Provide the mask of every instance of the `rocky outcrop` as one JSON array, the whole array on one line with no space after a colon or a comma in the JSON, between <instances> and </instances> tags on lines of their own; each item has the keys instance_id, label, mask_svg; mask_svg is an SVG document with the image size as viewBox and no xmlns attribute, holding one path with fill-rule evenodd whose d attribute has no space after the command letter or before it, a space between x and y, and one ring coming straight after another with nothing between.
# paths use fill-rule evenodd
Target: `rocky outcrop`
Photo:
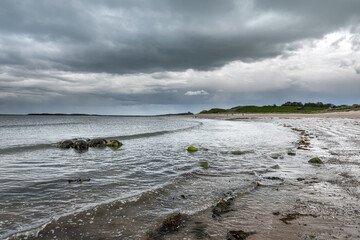
<instances>
[{"instance_id":1,"label":"rocky outcrop","mask_svg":"<svg viewBox=\"0 0 360 240\"><path fill-rule=\"evenodd\" d=\"M123 144L120 142L116 140L106 140L107 144L107 146L114 148L120 148Z\"/></svg>"},{"instance_id":2,"label":"rocky outcrop","mask_svg":"<svg viewBox=\"0 0 360 240\"><path fill-rule=\"evenodd\" d=\"M59 143L58 143L57 147L59 148L68 149L72 147L73 147L74 143L72 140L66 140L64 141L63 141Z\"/></svg>"},{"instance_id":3,"label":"rocky outcrop","mask_svg":"<svg viewBox=\"0 0 360 240\"><path fill-rule=\"evenodd\" d=\"M88 142L87 142L83 140L78 140L74 142L73 148L79 151L84 151L88 150L89 146Z\"/></svg>"},{"instance_id":4,"label":"rocky outcrop","mask_svg":"<svg viewBox=\"0 0 360 240\"><path fill-rule=\"evenodd\" d=\"M106 140L104 139L93 139L89 141L89 147L98 148L105 148L107 144Z\"/></svg>"},{"instance_id":5,"label":"rocky outcrop","mask_svg":"<svg viewBox=\"0 0 360 240\"><path fill-rule=\"evenodd\" d=\"M120 148L123 144L117 140L95 139L89 139L83 140L79 139L75 139L73 140L66 140L58 143L57 146L59 148L66 149L73 148L76 150L80 151L84 151L88 150L89 147L94 148L104 148L107 146L116 149Z\"/></svg>"}]
</instances>

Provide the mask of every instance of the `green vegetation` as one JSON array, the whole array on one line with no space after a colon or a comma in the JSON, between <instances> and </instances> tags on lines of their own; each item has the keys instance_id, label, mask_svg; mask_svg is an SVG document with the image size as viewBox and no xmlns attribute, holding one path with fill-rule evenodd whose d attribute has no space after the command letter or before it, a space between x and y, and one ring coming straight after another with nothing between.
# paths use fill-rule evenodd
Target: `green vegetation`
<instances>
[{"instance_id":1,"label":"green vegetation","mask_svg":"<svg viewBox=\"0 0 360 240\"><path fill-rule=\"evenodd\" d=\"M344 105L338 106L329 103L325 104L321 102L315 103L306 103L304 104L300 102L287 102L279 106L274 105L260 106L239 106L228 109L214 108L209 110L205 110L199 113L202 114L219 114L223 113L227 114L246 113L320 113L338 111L353 111L360 110L360 105L355 104L351 106Z\"/></svg>"},{"instance_id":2,"label":"green vegetation","mask_svg":"<svg viewBox=\"0 0 360 240\"><path fill-rule=\"evenodd\" d=\"M107 144L107 146L114 148L120 148L123 144L120 142L116 140L110 140Z\"/></svg>"},{"instance_id":3,"label":"green vegetation","mask_svg":"<svg viewBox=\"0 0 360 240\"><path fill-rule=\"evenodd\" d=\"M197 148L193 146L189 146L187 149L187 151L192 152L198 151L198 148Z\"/></svg>"}]
</instances>

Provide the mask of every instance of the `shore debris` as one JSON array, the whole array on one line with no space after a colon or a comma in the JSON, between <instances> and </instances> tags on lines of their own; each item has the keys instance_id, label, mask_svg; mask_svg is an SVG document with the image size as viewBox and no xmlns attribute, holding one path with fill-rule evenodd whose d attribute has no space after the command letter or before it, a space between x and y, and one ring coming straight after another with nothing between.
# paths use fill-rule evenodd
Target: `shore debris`
<instances>
[{"instance_id":1,"label":"shore debris","mask_svg":"<svg viewBox=\"0 0 360 240\"><path fill-rule=\"evenodd\" d=\"M189 146L187 149L187 151L192 152L198 151L198 148L197 148L193 146Z\"/></svg>"},{"instance_id":2,"label":"shore debris","mask_svg":"<svg viewBox=\"0 0 360 240\"><path fill-rule=\"evenodd\" d=\"M265 179L272 180L278 180L283 181L285 180L279 177L273 177L275 176L271 177L265 177Z\"/></svg>"},{"instance_id":3,"label":"shore debris","mask_svg":"<svg viewBox=\"0 0 360 240\"><path fill-rule=\"evenodd\" d=\"M85 181L89 181L92 179L88 178L86 179L67 179L68 183L74 182L78 182L81 183Z\"/></svg>"},{"instance_id":4,"label":"shore debris","mask_svg":"<svg viewBox=\"0 0 360 240\"><path fill-rule=\"evenodd\" d=\"M212 211L213 212L212 217L214 218L220 216L221 214L229 212L233 210L231 207L232 204L235 198L231 193L227 193L229 194L225 194L225 197L220 199L215 206Z\"/></svg>"},{"instance_id":5,"label":"shore debris","mask_svg":"<svg viewBox=\"0 0 360 240\"><path fill-rule=\"evenodd\" d=\"M323 164L323 161L321 160L317 157L311 159L307 162L314 164Z\"/></svg>"},{"instance_id":6,"label":"shore debris","mask_svg":"<svg viewBox=\"0 0 360 240\"><path fill-rule=\"evenodd\" d=\"M207 162L200 162L200 164L203 168L207 168L206 169L210 167L210 164Z\"/></svg>"},{"instance_id":7,"label":"shore debris","mask_svg":"<svg viewBox=\"0 0 360 240\"><path fill-rule=\"evenodd\" d=\"M246 232L241 230L239 231L229 231L227 235L227 240L244 240L249 236L255 233L256 232Z\"/></svg>"},{"instance_id":8,"label":"shore debris","mask_svg":"<svg viewBox=\"0 0 360 240\"><path fill-rule=\"evenodd\" d=\"M316 215L312 214L302 214L298 212L294 212L296 213L288 213L285 217L278 219L281 221L285 223L286 224L292 224L288 221L291 221L298 218L299 217L311 216L315 218L317 217Z\"/></svg>"}]
</instances>

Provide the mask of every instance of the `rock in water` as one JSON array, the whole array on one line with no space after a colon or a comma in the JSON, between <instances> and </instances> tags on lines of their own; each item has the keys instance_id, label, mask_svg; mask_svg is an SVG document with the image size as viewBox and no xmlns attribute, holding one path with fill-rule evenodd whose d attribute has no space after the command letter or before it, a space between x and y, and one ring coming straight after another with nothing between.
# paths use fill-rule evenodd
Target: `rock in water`
<instances>
[{"instance_id":1,"label":"rock in water","mask_svg":"<svg viewBox=\"0 0 360 240\"><path fill-rule=\"evenodd\" d=\"M73 141L69 140L64 140L66 141L63 141L59 143L58 143L57 147L59 148L68 149L72 147L73 147L74 144Z\"/></svg>"},{"instance_id":2,"label":"rock in water","mask_svg":"<svg viewBox=\"0 0 360 240\"><path fill-rule=\"evenodd\" d=\"M79 151L84 151L88 150L89 146L89 145L86 141L82 140L79 140L75 141L75 142L73 146L73 148Z\"/></svg>"},{"instance_id":3,"label":"rock in water","mask_svg":"<svg viewBox=\"0 0 360 240\"><path fill-rule=\"evenodd\" d=\"M313 158L308 161L309 163L316 164L323 164L323 160L322 162L320 159L316 157L317 158Z\"/></svg>"},{"instance_id":4,"label":"rock in water","mask_svg":"<svg viewBox=\"0 0 360 240\"><path fill-rule=\"evenodd\" d=\"M211 165L207 162L200 162L200 165L204 168L209 168L210 166Z\"/></svg>"},{"instance_id":5,"label":"rock in water","mask_svg":"<svg viewBox=\"0 0 360 240\"><path fill-rule=\"evenodd\" d=\"M106 147L107 143L106 145L106 140L102 139L94 139L89 141L89 146L95 148L102 148Z\"/></svg>"},{"instance_id":6,"label":"rock in water","mask_svg":"<svg viewBox=\"0 0 360 240\"><path fill-rule=\"evenodd\" d=\"M187 149L187 151L192 152L198 151L198 148L197 148L193 146L189 146Z\"/></svg>"}]
</instances>

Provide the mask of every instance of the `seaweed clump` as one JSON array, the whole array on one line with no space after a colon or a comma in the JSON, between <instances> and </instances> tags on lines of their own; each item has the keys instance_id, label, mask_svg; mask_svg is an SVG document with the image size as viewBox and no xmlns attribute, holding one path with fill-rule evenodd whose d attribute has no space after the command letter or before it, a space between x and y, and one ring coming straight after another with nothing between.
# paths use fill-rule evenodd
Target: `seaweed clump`
<instances>
[{"instance_id":1,"label":"seaweed clump","mask_svg":"<svg viewBox=\"0 0 360 240\"><path fill-rule=\"evenodd\" d=\"M286 224L291 224L290 221L291 221L298 218L299 217L308 216L317 217L316 215L312 214L302 214L298 212L294 212L296 213L288 213L285 217L281 218L280 217L280 221L284 222Z\"/></svg>"},{"instance_id":2,"label":"seaweed clump","mask_svg":"<svg viewBox=\"0 0 360 240\"><path fill-rule=\"evenodd\" d=\"M255 233L251 232L246 232L241 230L239 231L229 231L227 235L227 240L244 240L249 236Z\"/></svg>"},{"instance_id":3,"label":"seaweed clump","mask_svg":"<svg viewBox=\"0 0 360 240\"><path fill-rule=\"evenodd\" d=\"M158 232L161 234L165 234L170 232L177 231L181 226L182 221L182 217L181 213L179 213L165 220L162 225Z\"/></svg>"},{"instance_id":4,"label":"seaweed clump","mask_svg":"<svg viewBox=\"0 0 360 240\"><path fill-rule=\"evenodd\" d=\"M152 233L148 238L148 240L160 240L164 239L164 235L171 233L175 231L178 231L183 225L184 220L182 215L179 213L177 214L172 216L168 218L163 222L161 227L158 229L156 233Z\"/></svg>"},{"instance_id":5,"label":"seaweed clump","mask_svg":"<svg viewBox=\"0 0 360 240\"><path fill-rule=\"evenodd\" d=\"M225 195L225 197L220 199L215 206L212 211L213 213L212 217L214 218L221 215L221 214L229 212L233 210L231 206L235 198L231 195L233 194L227 194L229 195Z\"/></svg>"}]
</instances>

